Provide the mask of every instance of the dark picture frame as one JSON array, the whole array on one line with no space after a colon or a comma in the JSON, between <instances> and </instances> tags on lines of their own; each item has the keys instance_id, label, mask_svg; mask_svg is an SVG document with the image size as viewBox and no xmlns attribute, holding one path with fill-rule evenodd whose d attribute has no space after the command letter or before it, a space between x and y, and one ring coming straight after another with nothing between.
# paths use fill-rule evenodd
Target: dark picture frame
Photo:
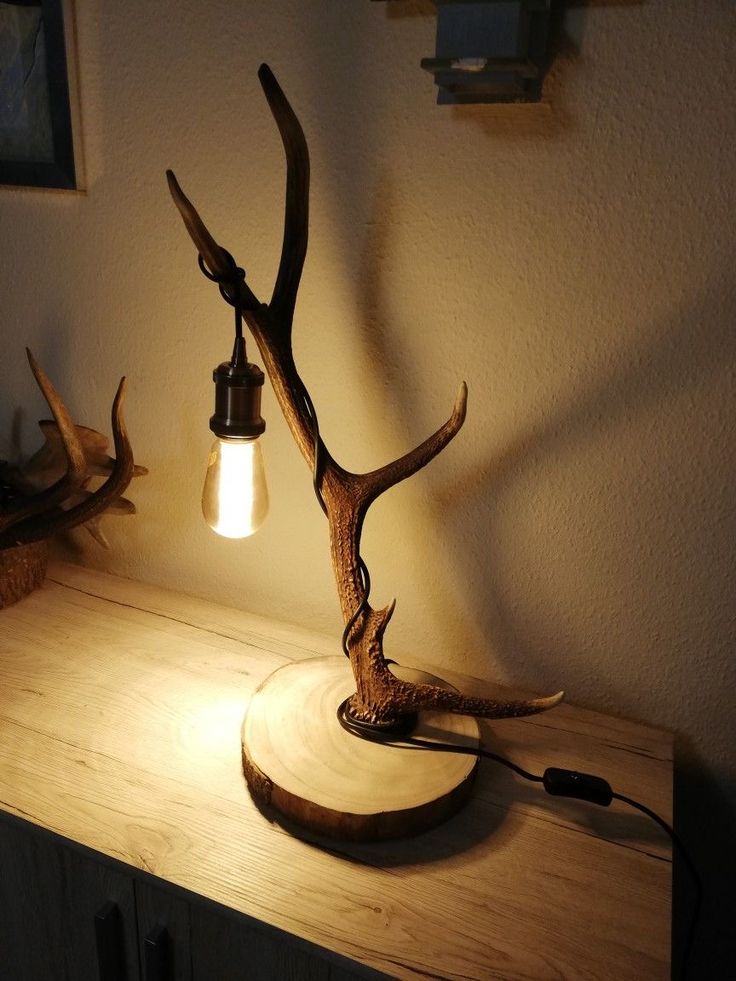
<instances>
[{"instance_id":1,"label":"dark picture frame","mask_svg":"<svg viewBox=\"0 0 736 981\"><path fill-rule=\"evenodd\" d=\"M76 98L76 67L74 56L73 15L70 0L0 0L0 7L38 10L40 17L36 22L33 51L34 60L37 47L43 47L43 63L32 67L20 82L18 71L5 77L6 90L15 86L17 91L6 91L4 95L23 97L19 87L25 85L32 70L40 72L42 86L36 102L44 116L46 147L43 153L10 154L0 132L0 184L19 186L70 189L81 189L81 153L78 146L78 116ZM8 66L0 63L0 93L2 93L3 75Z\"/></svg>"}]
</instances>

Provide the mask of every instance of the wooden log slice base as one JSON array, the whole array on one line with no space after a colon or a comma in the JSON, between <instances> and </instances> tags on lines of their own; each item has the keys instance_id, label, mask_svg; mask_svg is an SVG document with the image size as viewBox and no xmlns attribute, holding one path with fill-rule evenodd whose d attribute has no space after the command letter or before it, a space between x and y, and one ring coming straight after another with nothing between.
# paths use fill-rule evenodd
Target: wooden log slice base
<instances>
[{"instance_id":1,"label":"wooden log slice base","mask_svg":"<svg viewBox=\"0 0 736 981\"><path fill-rule=\"evenodd\" d=\"M242 727L242 765L253 798L269 815L273 810L298 826L335 839L372 841L418 834L446 820L462 806L471 791L479 760L473 755L433 751L410 746L406 738L396 737L393 745L383 745L357 737L344 730L337 719L338 706L355 691L355 681L346 657L317 657L283 666L270 675L252 697ZM433 711L421 713L411 739L452 743L477 748L481 737L475 718ZM391 670L401 679L452 688L448 683L423 671L392 665Z\"/></svg>"}]
</instances>

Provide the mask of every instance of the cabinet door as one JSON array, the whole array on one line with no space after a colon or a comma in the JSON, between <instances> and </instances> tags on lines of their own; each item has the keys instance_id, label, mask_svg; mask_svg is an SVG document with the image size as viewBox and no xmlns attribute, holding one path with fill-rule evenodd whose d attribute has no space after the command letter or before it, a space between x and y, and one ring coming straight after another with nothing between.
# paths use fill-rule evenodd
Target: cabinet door
<instances>
[{"instance_id":1,"label":"cabinet door","mask_svg":"<svg viewBox=\"0 0 736 981\"><path fill-rule=\"evenodd\" d=\"M207 906L193 903L191 910L192 981L331 981L330 965L317 954L298 947L280 934L259 927L246 918Z\"/></svg>"},{"instance_id":2,"label":"cabinet door","mask_svg":"<svg viewBox=\"0 0 736 981\"><path fill-rule=\"evenodd\" d=\"M4 817L0 822L0 977L5 981L113 981L139 981L133 885L130 877L67 846L61 840L26 823ZM95 916L105 909L117 911L95 927Z\"/></svg>"},{"instance_id":3,"label":"cabinet door","mask_svg":"<svg viewBox=\"0 0 736 981\"><path fill-rule=\"evenodd\" d=\"M192 981L190 946L190 904L152 879L138 877L135 882L136 905L142 981Z\"/></svg>"},{"instance_id":4,"label":"cabinet door","mask_svg":"<svg viewBox=\"0 0 736 981\"><path fill-rule=\"evenodd\" d=\"M137 876L135 886L142 976L140 981L357 981L368 978L374 981L383 981L387 976L356 967L357 973L331 964L323 959L318 949L299 944L280 932L260 925L244 916L208 903L183 897L155 879Z\"/></svg>"}]
</instances>

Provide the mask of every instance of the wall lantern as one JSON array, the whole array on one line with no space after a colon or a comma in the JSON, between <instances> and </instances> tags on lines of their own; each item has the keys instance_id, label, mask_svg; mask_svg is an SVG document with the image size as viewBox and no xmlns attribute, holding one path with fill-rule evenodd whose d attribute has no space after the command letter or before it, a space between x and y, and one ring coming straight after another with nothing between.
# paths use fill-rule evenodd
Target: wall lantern
<instances>
[{"instance_id":1,"label":"wall lantern","mask_svg":"<svg viewBox=\"0 0 736 981\"><path fill-rule=\"evenodd\" d=\"M438 87L438 104L535 102L541 99L542 82L548 61L547 49L550 26L550 0L436 0L437 12L436 50L434 57L421 59L421 67L432 74Z\"/></svg>"}]
</instances>

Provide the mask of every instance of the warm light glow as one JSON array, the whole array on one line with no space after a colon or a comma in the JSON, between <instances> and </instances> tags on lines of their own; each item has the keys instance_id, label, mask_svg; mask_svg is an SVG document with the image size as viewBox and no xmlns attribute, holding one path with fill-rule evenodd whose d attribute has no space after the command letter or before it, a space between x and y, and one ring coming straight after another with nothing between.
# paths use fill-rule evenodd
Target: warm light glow
<instances>
[{"instance_id":1,"label":"warm light glow","mask_svg":"<svg viewBox=\"0 0 736 981\"><path fill-rule=\"evenodd\" d=\"M268 512L268 496L261 447L258 439L231 439L217 438L211 448L202 497L202 508L205 519L210 527L220 535L231 538L241 538L251 535L260 528Z\"/></svg>"}]
</instances>

